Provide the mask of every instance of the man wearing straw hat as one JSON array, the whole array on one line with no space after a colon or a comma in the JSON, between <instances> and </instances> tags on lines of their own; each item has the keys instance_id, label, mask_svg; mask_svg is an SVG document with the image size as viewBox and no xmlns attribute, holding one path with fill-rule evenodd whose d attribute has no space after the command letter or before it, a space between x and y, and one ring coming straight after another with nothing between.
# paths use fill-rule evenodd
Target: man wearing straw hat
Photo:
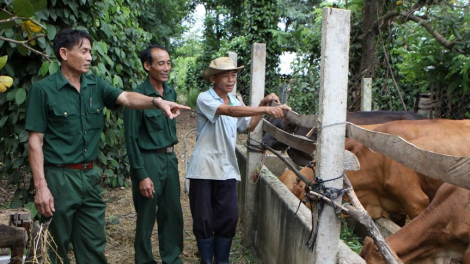
<instances>
[{"instance_id":1,"label":"man wearing straw hat","mask_svg":"<svg viewBox=\"0 0 470 264\"><path fill-rule=\"evenodd\" d=\"M190 181L189 199L193 222L193 232L196 238L202 264L215 263L229 263L229 256L232 240L235 235L238 218L238 211L236 183L241 180L235 152L237 131L253 131L261 119L262 115L267 114L281 119L289 107L284 105L275 107L266 106L274 101L279 102L278 96L271 94L262 99L258 107L243 106L231 93L237 81L237 74L242 70L244 66L236 67L231 59L227 57L221 57L212 61L203 74L203 78L212 83L213 87L199 95L197 99L197 141L191 157L186 176Z\"/></svg>"}]
</instances>

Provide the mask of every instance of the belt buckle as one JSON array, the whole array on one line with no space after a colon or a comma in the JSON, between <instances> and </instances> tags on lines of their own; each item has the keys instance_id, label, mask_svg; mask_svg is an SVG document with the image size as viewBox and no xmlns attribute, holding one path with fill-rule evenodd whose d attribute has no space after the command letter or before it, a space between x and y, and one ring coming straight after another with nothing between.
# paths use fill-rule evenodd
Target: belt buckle
<instances>
[{"instance_id":1,"label":"belt buckle","mask_svg":"<svg viewBox=\"0 0 470 264\"><path fill-rule=\"evenodd\" d=\"M174 150L174 146L170 146L169 148L168 146L166 152L169 153L173 152Z\"/></svg>"},{"instance_id":2,"label":"belt buckle","mask_svg":"<svg viewBox=\"0 0 470 264\"><path fill-rule=\"evenodd\" d=\"M84 164L83 165L82 171L83 170L87 170L89 165L90 164L86 163Z\"/></svg>"}]
</instances>

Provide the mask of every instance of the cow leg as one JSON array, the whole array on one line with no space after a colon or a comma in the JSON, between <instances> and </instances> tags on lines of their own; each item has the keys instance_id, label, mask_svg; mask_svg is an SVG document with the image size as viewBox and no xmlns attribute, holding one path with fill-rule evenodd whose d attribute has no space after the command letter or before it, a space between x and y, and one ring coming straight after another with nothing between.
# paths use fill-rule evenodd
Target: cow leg
<instances>
[{"instance_id":1,"label":"cow leg","mask_svg":"<svg viewBox=\"0 0 470 264\"><path fill-rule=\"evenodd\" d=\"M400 201L406 214L412 219L416 217L429 205L430 201L429 197L422 191L421 185L419 181L419 177L416 172L394 161L390 162L390 171L391 171L390 175L387 179L385 185L387 190L395 197ZM399 175L399 178L395 177L389 177L393 175ZM402 180L407 178L407 181Z\"/></svg>"},{"instance_id":2,"label":"cow leg","mask_svg":"<svg viewBox=\"0 0 470 264\"><path fill-rule=\"evenodd\" d=\"M470 244L467 248L467 249L464 253L463 257L463 261L462 264L470 264Z\"/></svg>"},{"instance_id":3,"label":"cow leg","mask_svg":"<svg viewBox=\"0 0 470 264\"><path fill-rule=\"evenodd\" d=\"M414 193L410 195L406 194L408 195L401 201L404 205L405 211L410 218L410 219L414 219L415 218L426 209L430 202L428 196L422 192L421 193L421 189L417 188Z\"/></svg>"}]
</instances>

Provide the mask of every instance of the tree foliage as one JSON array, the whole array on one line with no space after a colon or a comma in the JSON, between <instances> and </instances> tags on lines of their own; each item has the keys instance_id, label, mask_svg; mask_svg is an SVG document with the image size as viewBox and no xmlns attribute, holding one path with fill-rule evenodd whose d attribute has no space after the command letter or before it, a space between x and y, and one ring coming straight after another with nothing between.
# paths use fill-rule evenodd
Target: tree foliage
<instances>
[{"instance_id":1,"label":"tree foliage","mask_svg":"<svg viewBox=\"0 0 470 264\"><path fill-rule=\"evenodd\" d=\"M141 66L139 55L140 51L152 42L157 42L159 37L145 29L140 23L155 21L153 17L145 17L149 4L156 4L158 1L102 0L60 0L11 0L2 5L0 12L0 24L3 30L0 36L0 54L8 54L8 63L0 70L0 74L7 74L14 79L13 89L0 94L0 151L3 172L0 177L7 177L9 183L18 187L11 207L18 207L31 200L28 177L30 170L27 160L28 152L28 133L24 129L26 95L31 84L43 77L55 72L59 69L59 64L53 53L52 42L57 32L62 28L79 28L87 30L95 41L92 53L93 60L90 72L101 76L116 87L127 90L135 88L146 76ZM128 163L124 147L122 115L121 111L112 111L104 111L105 128L101 136L100 151L97 163L105 175L104 182L112 186L125 186L124 180L128 175ZM176 19L165 21L168 28L179 23L181 18L187 11L178 10L179 14L169 8L168 12ZM39 32L34 32L35 28L24 28L23 22L29 20L40 26ZM171 36L162 34L162 40Z\"/></svg>"},{"instance_id":2,"label":"tree foliage","mask_svg":"<svg viewBox=\"0 0 470 264\"><path fill-rule=\"evenodd\" d=\"M15 195L16 205L26 202L28 190L23 180L30 171L27 162L27 145L28 133L24 131L25 101L28 90L33 82L59 69L59 64L53 55L51 43L55 35L61 28L70 27L87 29L95 40L92 73L102 76L116 87L131 91L145 76L138 58L139 51L152 41L169 46L174 64L171 82L189 99L210 85L201 78L202 73L212 59L232 51L238 54L238 64L246 66L237 88L247 97L250 84L251 48L253 43L265 43L267 52L266 71L266 91L289 95L287 103L300 113L313 113L317 111L321 47L322 7L343 8L351 11L351 29L349 73L348 111L359 110L361 80L365 77L373 77L373 108L385 110L410 110L416 107L416 94L429 93L441 102L441 116L458 118L469 117L469 79L470 29L469 2L465 0L417 0L405 1L339 0L335 2L312 0L177 0L173 1L153 0L61 0L6 0L0 7L0 67L0 76L10 76L13 81L13 85L0 95L0 149L3 174L9 182L18 186L19 190ZM121 112L105 111L106 127L103 132L98 163L104 172L106 183L115 186L124 184L128 165L123 142ZM180 23L198 4L203 5L206 12L202 36L185 34L188 24ZM290 76L279 75L279 56L284 52L294 52L298 55L292 64L294 71Z\"/></svg>"}]
</instances>

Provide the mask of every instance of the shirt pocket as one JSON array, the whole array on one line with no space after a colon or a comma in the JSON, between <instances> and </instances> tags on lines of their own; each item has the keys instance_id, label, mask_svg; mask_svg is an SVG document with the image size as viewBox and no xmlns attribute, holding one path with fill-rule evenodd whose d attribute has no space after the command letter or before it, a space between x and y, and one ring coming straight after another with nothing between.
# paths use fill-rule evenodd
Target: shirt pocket
<instances>
[{"instance_id":1,"label":"shirt pocket","mask_svg":"<svg viewBox=\"0 0 470 264\"><path fill-rule=\"evenodd\" d=\"M153 110L148 110L144 111L146 128L147 127L149 131L155 131L162 130L166 125L166 123L165 116L161 110L157 109L151 109Z\"/></svg>"},{"instance_id":2,"label":"shirt pocket","mask_svg":"<svg viewBox=\"0 0 470 264\"><path fill-rule=\"evenodd\" d=\"M51 125L51 129L59 133L65 134L69 134L69 135L74 133L74 128L73 126L79 122L78 112L75 108L64 106L53 106L53 110L49 120Z\"/></svg>"},{"instance_id":3,"label":"shirt pocket","mask_svg":"<svg viewBox=\"0 0 470 264\"><path fill-rule=\"evenodd\" d=\"M91 129L102 129L104 122L103 109L104 109L103 105L98 104L94 105L91 107L87 108L87 122Z\"/></svg>"}]
</instances>

